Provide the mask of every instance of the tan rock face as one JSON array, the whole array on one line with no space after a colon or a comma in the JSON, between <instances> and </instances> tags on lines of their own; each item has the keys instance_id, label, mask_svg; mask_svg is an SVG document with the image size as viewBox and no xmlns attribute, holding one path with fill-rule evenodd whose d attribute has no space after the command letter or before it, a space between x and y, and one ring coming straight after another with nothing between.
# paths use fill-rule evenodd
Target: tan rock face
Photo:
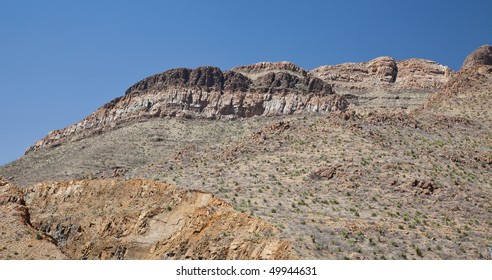
<instances>
[{"instance_id":1,"label":"tan rock face","mask_svg":"<svg viewBox=\"0 0 492 280\"><path fill-rule=\"evenodd\" d=\"M31 224L29 210L25 203L22 192L5 180L0 175L0 259L66 259L66 256L57 248L52 239L33 228Z\"/></svg>"},{"instance_id":2,"label":"tan rock face","mask_svg":"<svg viewBox=\"0 0 492 280\"><path fill-rule=\"evenodd\" d=\"M450 77L452 72L448 67L440 65L433 61L421 59L412 59L397 61L389 57L380 57L370 61L361 63L348 63L330 66L322 66L311 71L316 76L327 82L331 82L334 86L335 90L368 91L379 89L383 89L396 91L429 89L434 90L446 82Z\"/></svg>"},{"instance_id":3,"label":"tan rock face","mask_svg":"<svg viewBox=\"0 0 492 280\"><path fill-rule=\"evenodd\" d=\"M447 67L429 60L419 59L409 59L405 60L397 61L398 69L398 75L395 81L394 88L401 90L431 90L435 91L441 87L452 77L453 71Z\"/></svg>"},{"instance_id":4,"label":"tan rock face","mask_svg":"<svg viewBox=\"0 0 492 280\"><path fill-rule=\"evenodd\" d=\"M396 62L393 58L387 57L380 57L373 60L369 61L367 66L369 70L369 73L373 74L375 77L381 81L391 83L395 81L396 77L398 71Z\"/></svg>"},{"instance_id":5,"label":"tan rock face","mask_svg":"<svg viewBox=\"0 0 492 280\"><path fill-rule=\"evenodd\" d=\"M185 191L169 185L147 180L96 180L94 181L76 181L60 183L42 183L26 189L26 202L30 206L33 225L54 238L63 252L72 259L289 259L296 258L296 254L292 251L290 242L274 237L278 232L274 227L264 222L233 210L230 205L206 193L198 191Z\"/></svg>"}]
</instances>

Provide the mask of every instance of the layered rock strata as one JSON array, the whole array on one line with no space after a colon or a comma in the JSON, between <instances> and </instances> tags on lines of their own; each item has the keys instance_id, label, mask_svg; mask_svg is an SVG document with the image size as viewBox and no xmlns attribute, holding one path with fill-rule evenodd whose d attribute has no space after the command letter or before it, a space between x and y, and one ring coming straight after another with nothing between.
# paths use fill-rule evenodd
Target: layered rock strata
<instances>
[{"instance_id":1,"label":"layered rock strata","mask_svg":"<svg viewBox=\"0 0 492 280\"><path fill-rule=\"evenodd\" d=\"M454 73L448 68L430 60L412 59L397 61L390 57L381 57L362 63L348 63L330 66L322 66L309 72L290 62L263 62L234 68L224 72L216 67L201 67L194 69L182 68L174 69L145 78L129 88L124 95L109 102L81 121L63 129L54 131L27 149L26 154L39 148L57 146L67 141L82 139L98 133L110 130L129 122L161 117L201 118L210 119L231 119L258 116L269 116L310 112L326 113L336 111L344 111L352 104L362 110L375 108L392 109L397 108L412 109L421 106L430 94L440 88Z\"/></svg>"},{"instance_id":2,"label":"layered rock strata","mask_svg":"<svg viewBox=\"0 0 492 280\"><path fill-rule=\"evenodd\" d=\"M122 124L132 121L158 117L174 117L215 119L220 118L237 118L257 116L267 116L305 112L319 112L323 113L340 110L345 110L348 106L348 102L342 97L333 92L331 85L290 63L262 63L248 67L239 68L224 72L215 67L201 67L194 69L183 68L170 70L144 79L128 89L124 96L114 99L83 120L66 128L52 132L29 148L26 153L42 147L58 145L68 140L82 139L91 135L112 129Z\"/></svg>"},{"instance_id":3,"label":"layered rock strata","mask_svg":"<svg viewBox=\"0 0 492 280\"><path fill-rule=\"evenodd\" d=\"M311 71L313 75L333 85L336 92L348 92L352 93L373 91L378 89L396 92L400 91L427 90L435 90L444 84L452 75L453 71L447 67L430 60L412 58L410 59L397 61L390 57L380 57L367 62L357 63L347 63L336 65L321 66Z\"/></svg>"},{"instance_id":4,"label":"layered rock strata","mask_svg":"<svg viewBox=\"0 0 492 280\"><path fill-rule=\"evenodd\" d=\"M415 109L422 105L429 96L441 87L453 75L453 71L448 68L433 61L422 59L410 59L397 61L390 57L380 57L367 62L357 63L346 63L337 65L323 66L317 68L311 71L314 76L318 77L328 83L332 84L335 91L340 94L345 94L348 101L356 106L361 110L370 109L393 109L397 108L410 109Z\"/></svg>"}]
</instances>

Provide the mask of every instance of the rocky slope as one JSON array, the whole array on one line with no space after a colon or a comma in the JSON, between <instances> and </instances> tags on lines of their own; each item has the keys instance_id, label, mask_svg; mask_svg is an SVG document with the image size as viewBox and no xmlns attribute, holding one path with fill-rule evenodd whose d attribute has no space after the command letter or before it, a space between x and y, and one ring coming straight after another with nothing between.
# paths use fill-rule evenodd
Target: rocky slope
<instances>
[{"instance_id":1,"label":"rocky slope","mask_svg":"<svg viewBox=\"0 0 492 280\"><path fill-rule=\"evenodd\" d=\"M482 46L473 52L466 58L462 68L438 91L432 95L419 112L423 113L430 112L455 117L461 117L472 120L483 119L490 120L492 116L490 109L492 105L492 46Z\"/></svg>"},{"instance_id":2,"label":"rocky slope","mask_svg":"<svg viewBox=\"0 0 492 280\"><path fill-rule=\"evenodd\" d=\"M0 259L58 259L66 259L66 257L56 246L54 240L37 230L31 225L30 214L29 210L25 203L23 193L0 176L0 217L1 221L0 226Z\"/></svg>"},{"instance_id":3,"label":"rocky slope","mask_svg":"<svg viewBox=\"0 0 492 280\"><path fill-rule=\"evenodd\" d=\"M278 232L272 225L233 210L230 205L206 193L198 191L185 191L170 185L148 180L97 180L95 181L76 181L38 184L23 190L25 195L10 185L1 185L0 208L3 218L1 239L9 241L1 244L14 245L19 254L8 255L13 258L25 258L44 259L49 258L62 259L67 257L71 259L296 259L296 254L292 251L290 242L277 238ZM6 246L0 254L4 255L13 250ZM10 235L4 232L5 228L17 227L17 230L7 230ZM15 232L17 237L9 236ZM52 243L42 240L51 239ZM39 240L33 240L37 234ZM18 224L24 224L23 228Z\"/></svg>"},{"instance_id":4,"label":"rocky slope","mask_svg":"<svg viewBox=\"0 0 492 280\"><path fill-rule=\"evenodd\" d=\"M158 119L133 124L75 142L70 142L53 149L41 149L0 168L0 173L11 177L25 189L37 182L76 178L146 178L179 185L191 190L197 189L213 194L239 211L266 221L278 229L276 236L290 241L299 257L305 259L383 258L392 259L483 259L492 240L490 218L492 190L489 180L492 176L491 121L467 121L439 116L409 115L404 112L359 114L355 112L344 112L339 114L278 116L269 118L249 118L242 121ZM106 194L90 190L104 202L97 202L90 211L84 204L91 205L91 197L82 199L79 206L90 218L104 222L93 230L96 234L104 233L104 225L113 221L112 214L127 209L111 200L119 186ZM58 217L50 223L54 228L59 223L68 228L69 224L62 222L67 214L76 211L69 205L79 201L76 195L55 200L55 193L40 217L47 223L53 210ZM149 195L131 207L131 217L138 217L142 211L164 204ZM41 224L37 213L31 210L33 225ZM118 224L107 233L118 233L120 220L115 219ZM52 229L46 229L50 235L56 236ZM45 199L41 197L35 202L41 204ZM70 223L75 223L76 218L70 218ZM27 206L32 202L26 197Z\"/></svg>"}]
</instances>

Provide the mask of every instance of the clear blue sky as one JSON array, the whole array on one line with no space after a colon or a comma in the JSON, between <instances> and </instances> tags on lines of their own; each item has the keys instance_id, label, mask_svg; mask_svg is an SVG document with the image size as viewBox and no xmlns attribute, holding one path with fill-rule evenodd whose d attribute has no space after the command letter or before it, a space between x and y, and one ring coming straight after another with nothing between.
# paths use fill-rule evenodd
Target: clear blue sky
<instances>
[{"instance_id":1,"label":"clear blue sky","mask_svg":"<svg viewBox=\"0 0 492 280\"><path fill-rule=\"evenodd\" d=\"M291 61L309 70L322 65L364 61L384 55L400 59L416 57L431 59L457 70L468 53L484 44L492 44L492 0L443 1L421 0L415 1L269 1L265 0L223 1L206 0L202 1L104 1L33 1L12 0L0 2L0 132L0 165L20 157L26 148L52 130L60 129L78 121L112 99L123 94L130 85L147 76L175 67L194 67L212 64L223 69L263 61Z\"/></svg>"}]
</instances>

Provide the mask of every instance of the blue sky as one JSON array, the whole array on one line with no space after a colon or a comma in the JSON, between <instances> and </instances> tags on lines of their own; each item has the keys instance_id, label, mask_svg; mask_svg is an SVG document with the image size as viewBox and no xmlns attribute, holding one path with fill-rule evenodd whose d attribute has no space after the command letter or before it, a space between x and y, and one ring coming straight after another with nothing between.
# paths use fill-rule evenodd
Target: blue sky
<instances>
[{"instance_id":1,"label":"blue sky","mask_svg":"<svg viewBox=\"0 0 492 280\"><path fill-rule=\"evenodd\" d=\"M230 1L123 1L100 0L96 1L32 1L12 0L0 2L0 132L0 165L20 157L26 148L52 130L60 129L78 121L112 99L123 94L127 88L144 77L176 67L192 67L212 65L225 69L261 61L291 61L306 69L312 69L318 66L348 62L366 61L379 56L386 55L399 59L416 57L434 60L457 70L468 53L484 44L492 44L492 0L446 1L377 1L270 1L264 0Z\"/></svg>"}]
</instances>

